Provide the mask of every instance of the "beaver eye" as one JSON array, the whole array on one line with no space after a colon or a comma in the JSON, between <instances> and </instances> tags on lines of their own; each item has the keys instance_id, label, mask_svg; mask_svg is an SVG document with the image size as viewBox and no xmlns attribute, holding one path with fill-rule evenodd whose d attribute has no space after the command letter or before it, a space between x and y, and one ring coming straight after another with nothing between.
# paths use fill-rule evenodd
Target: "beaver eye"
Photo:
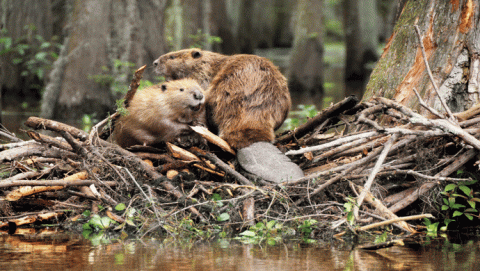
<instances>
[{"instance_id":1,"label":"beaver eye","mask_svg":"<svg viewBox=\"0 0 480 271\"><path fill-rule=\"evenodd\" d=\"M174 55L170 55L172 56L168 56L170 57L168 58L172 60L176 58L175 57Z\"/></svg>"},{"instance_id":2,"label":"beaver eye","mask_svg":"<svg viewBox=\"0 0 480 271\"><path fill-rule=\"evenodd\" d=\"M185 90L182 88L179 89L181 93L182 92Z\"/></svg>"},{"instance_id":3,"label":"beaver eye","mask_svg":"<svg viewBox=\"0 0 480 271\"><path fill-rule=\"evenodd\" d=\"M162 91L166 91L167 88L166 85L161 85L161 87Z\"/></svg>"}]
</instances>

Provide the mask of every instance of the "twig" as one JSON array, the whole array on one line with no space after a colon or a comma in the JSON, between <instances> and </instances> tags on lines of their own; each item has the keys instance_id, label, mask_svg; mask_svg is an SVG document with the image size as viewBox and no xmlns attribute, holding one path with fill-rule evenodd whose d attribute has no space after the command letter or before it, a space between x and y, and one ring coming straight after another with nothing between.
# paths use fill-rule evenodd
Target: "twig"
<instances>
[{"instance_id":1,"label":"twig","mask_svg":"<svg viewBox=\"0 0 480 271\"><path fill-rule=\"evenodd\" d=\"M21 186L62 186L66 187L73 186L87 186L92 184L96 184L98 182L95 180L84 180L79 179L75 180L68 180L70 181L62 180L48 180L44 181L34 180L20 180L4 181L0 182L0 188L12 187ZM111 186L117 185L117 182L106 181L105 184Z\"/></svg>"},{"instance_id":2,"label":"twig","mask_svg":"<svg viewBox=\"0 0 480 271\"><path fill-rule=\"evenodd\" d=\"M421 34L418 26L414 24L414 26L419 38L419 42L424 62L426 66L427 71L431 81L434 87L434 89L441 102L442 105L446 111L449 117L453 122L455 119L451 111L447 105L446 104L442 96L440 95L439 90L434 80L433 75L429 66L428 61L423 43L422 35Z\"/></svg>"},{"instance_id":3,"label":"twig","mask_svg":"<svg viewBox=\"0 0 480 271\"><path fill-rule=\"evenodd\" d=\"M434 115L441 119L445 118L437 111L433 108L427 105L421 97L415 87L413 87L413 91L414 91L416 95L419 100L420 105L422 106L429 111Z\"/></svg>"},{"instance_id":4,"label":"twig","mask_svg":"<svg viewBox=\"0 0 480 271\"><path fill-rule=\"evenodd\" d=\"M357 231L365 231L374 228L392 224L397 222L404 221L415 220L425 218L434 218L433 215L429 214L420 214L422 215L417 215L402 217L397 218L375 223L365 226L358 228ZM339 237L343 236L346 232L345 231L338 234L334 235L334 237Z\"/></svg>"}]
</instances>

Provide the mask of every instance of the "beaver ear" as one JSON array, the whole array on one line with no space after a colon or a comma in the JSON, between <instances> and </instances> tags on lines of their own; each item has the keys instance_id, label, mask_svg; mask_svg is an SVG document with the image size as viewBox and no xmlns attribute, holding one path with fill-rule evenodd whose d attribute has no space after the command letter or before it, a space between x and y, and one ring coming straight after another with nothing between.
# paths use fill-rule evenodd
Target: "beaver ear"
<instances>
[{"instance_id":1,"label":"beaver ear","mask_svg":"<svg viewBox=\"0 0 480 271\"><path fill-rule=\"evenodd\" d=\"M165 84L162 84L161 87L162 91L166 91L167 87Z\"/></svg>"},{"instance_id":2,"label":"beaver ear","mask_svg":"<svg viewBox=\"0 0 480 271\"><path fill-rule=\"evenodd\" d=\"M198 58L201 57L201 53L198 51L193 51L192 54L193 59L194 58Z\"/></svg>"}]
</instances>

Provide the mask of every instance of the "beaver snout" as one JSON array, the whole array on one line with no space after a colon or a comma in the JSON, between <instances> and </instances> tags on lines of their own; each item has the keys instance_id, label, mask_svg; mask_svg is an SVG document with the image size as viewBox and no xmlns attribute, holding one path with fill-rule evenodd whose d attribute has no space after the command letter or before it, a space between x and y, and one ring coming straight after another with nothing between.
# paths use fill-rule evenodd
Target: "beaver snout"
<instances>
[{"instance_id":1,"label":"beaver snout","mask_svg":"<svg viewBox=\"0 0 480 271\"><path fill-rule=\"evenodd\" d=\"M197 111L201 109L205 101L205 97L203 93L199 90L197 89L193 89L191 90L192 92L193 100L191 106L190 104L190 109L194 111Z\"/></svg>"},{"instance_id":2,"label":"beaver snout","mask_svg":"<svg viewBox=\"0 0 480 271\"><path fill-rule=\"evenodd\" d=\"M159 63L159 59L158 59L154 61L153 64L156 68L157 67Z\"/></svg>"},{"instance_id":3,"label":"beaver snout","mask_svg":"<svg viewBox=\"0 0 480 271\"><path fill-rule=\"evenodd\" d=\"M193 94L194 99L198 100L202 100L204 97L204 95L200 92L195 91Z\"/></svg>"}]
</instances>

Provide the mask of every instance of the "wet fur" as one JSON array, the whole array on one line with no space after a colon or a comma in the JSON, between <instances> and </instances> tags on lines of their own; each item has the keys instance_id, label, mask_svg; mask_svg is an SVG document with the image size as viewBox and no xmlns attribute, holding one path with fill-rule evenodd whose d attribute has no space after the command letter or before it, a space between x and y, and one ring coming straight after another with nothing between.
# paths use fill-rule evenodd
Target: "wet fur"
<instances>
[{"instance_id":1,"label":"wet fur","mask_svg":"<svg viewBox=\"0 0 480 271\"><path fill-rule=\"evenodd\" d=\"M183 79L152 86L138 91L132 99L128 108L128 115L120 117L116 122L113 136L116 143L123 147L127 147L135 145L146 145L153 146L162 142L189 142L187 144L198 141L198 135L189 128L189 125L206 125L205 106L205 93L201 87L195 80L187 79Z\"/></svg>"}]
</instances>

